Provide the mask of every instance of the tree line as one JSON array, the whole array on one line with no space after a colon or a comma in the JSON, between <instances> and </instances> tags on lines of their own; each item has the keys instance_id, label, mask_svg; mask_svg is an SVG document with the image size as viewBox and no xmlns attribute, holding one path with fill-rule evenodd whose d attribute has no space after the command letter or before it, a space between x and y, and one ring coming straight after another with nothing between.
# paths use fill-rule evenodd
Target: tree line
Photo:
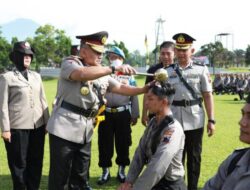
<instances>
[{"instance_id":1,"label":"tree line","mask_svg":"<svg viewBox=\"0 0 250 190\"><path fill-rule=\"evenodd\" d=\"M67 36L64 30L56 29L54 26L46 24L48 25L40 26L35 32L34 37L29 37L25 40L29 42L35 51L35 58L31 66L38 71L40 66L60 66L62 59L70 54L70 50L72 42L69 36ZM224 48L222 43L217 41L218 42L203 45L197 52L194 56L207 56L209 59L212 66L219 67L229 67L250 66L250 46L249 44L246 50L238 49L230 51L226 48ZM116 45L124 51L126 58L126 62L133 66L137 66L142 67L146 66L146 59L149 59L149 64L151 65L155 63L155 54L160 51L158 46L151 52L149 52L147 57L143 55L137 50L133 52L129 52L124 42L113 41L113 43L107 44L107 48L112 45ZM12 64L9 59L9 54L15 42L20 40L16 37L12 37L10 44L2 35L1 29L0 32L0 68L9 68ZM102 63L107 64L107 60L105 58Z\"/></svg>"}]
</instances>

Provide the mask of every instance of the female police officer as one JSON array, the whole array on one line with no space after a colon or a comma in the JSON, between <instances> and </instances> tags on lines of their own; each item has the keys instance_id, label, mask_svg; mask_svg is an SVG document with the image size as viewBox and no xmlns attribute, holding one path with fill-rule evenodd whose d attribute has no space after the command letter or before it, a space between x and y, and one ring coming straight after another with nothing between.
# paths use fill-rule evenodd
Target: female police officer
<instances>
[{"instance_id":1,"label":"female police officer","mask_svg":"<svg viewBox=\"0 0 250 190\"><path fill-rule=\"evenodd\" d=\"M26 189L31 190L38 190L42 171L42 166L44 149L45 127L49 116L47 104L40 75L32 71L28 70L33 57L33 50L28 42L21 41L14 44L13 50L10 54L10 58L16 67L12 70L1 75L0 82L0 124L2 132L2 137L4 140L7 152L8 162L12 177L14 190L22 190Z\"/></svg>"},{"instance_id":2,"label":"female police officer","mask_svg":"<svg viewBox=\"0 0 250 190\"><path fill-rule=\"evenodd\" d=\"M125 183L118 188L120 190L152 190L179 189L181 190L186 189L183 178L184 174L184 169L182 163L182 156L185 136L182 128L178 121L173 118L171 114L170 107L175 90L171 87L169 83L157 83L148 89L146 105L150 112L156 114L150 121L143 135L137 148L131 164L129 170ZM147 166L142 173L143 168L147 163Z\"/></svg>"}]
</instances>

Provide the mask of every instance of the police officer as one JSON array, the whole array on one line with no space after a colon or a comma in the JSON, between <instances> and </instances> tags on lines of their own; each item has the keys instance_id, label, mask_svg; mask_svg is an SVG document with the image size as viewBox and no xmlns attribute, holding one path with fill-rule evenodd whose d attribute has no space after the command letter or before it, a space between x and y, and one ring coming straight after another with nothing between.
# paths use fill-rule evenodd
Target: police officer
<instances>
[{"instance_id":1,"label":"police officer","mask_svg":"<svg viewBox=\"0 0 250 190\"><path fill-rule=\"evenodd\" d=\"M224 88L224 84L223 79L220 73L216 73L218 74L215 74L215 77L213 83L213 88L215 93L218 94L222 94Z\"/></svg>"},{"instance_id":2,"label":"police officer","mask_svg":"<svg viewBox=\"0 0 250 190\"><path fill-rule=\"evenodd\" d=\"M170 41L164 41L160 46L160 52L159 59L160 63L155 64L150 67L147 72L147 73L151 73L154 74L157 70L161 68L165 68L169 65L174 63L174 43ZM149 115L148 110L145 106L146 98L145 94L143 97L143 103L142 116L141 120L143 125L146 126L147 124L147 123L152 116L153 115ZM145 83L146 84L154 80L155 79L151 76L147 76Z\"/></svg>"},{"instance_id":3,"label":"police officer","mask_svg":"<svg viewBox=\"0 0 250 190\"><path fill-rule=\"evenodd\" d=\"M171 104L175 90L169 83L164 82L162 83L156 82L149 90L147 94L146 105L151 113L156 114L150 121L142 137L134 155L125 183L120 186L117 190L162 190L175 189L186 190L183 177L184 175L184 168L182 162L182 157L185 138L183 130L179 122L173 118L170 109ZM145 170L143 169L146 164Z\"/></svg>"},{"instance_id":4,"label":"police officer","mask_svg":"<svg viewBox=\"0 0 250 190\"><path fill-rule=\"evenodd\" d=\"M1 135L4 140L5 146L7 153L8 162L12 178L14 190L38 190L40 182L42 171L44 149L45 131L45 126L47 123L49 116L48 108L41 78L39 74L28 69L33 59L34 52L29 43L24 41L20 41L15 43L12 51L9 56L11 61L15 64L15 68L11 71L6 72L0 75L0 125L2 133Z\"/></svg>"},{"instance_id":5,"label":"police officer","mask_svg":"<svg viewBox=\"0 0 250 190\"><path fill-rule=\"evenodd\" d=\"M98 108L104 103L103 96L107 90L125 95L134 95L146 92L148 89L148 85L142 88L132 87L121 84L117 81L109 76L112 72L119 71L125 74L135 74L136 72L133 68L128 65L114 66L101 66L104 49L104 45L108 36L107 32L105 31L83 36L77 36L81 41L79 57L74 56L70 56L63 60L61 67L61 71L59 80L56 105L53 110L52 115L49 120L47 127L50 139L50 164L49 181L48 190L79 189L91 189L87 182L87 176L88 168L83 167L89 165L91 148L91 140L93 132L93 121L98 112ZM78 171L78 175L69 181L70 173L71 169Z\"/></svg>"},{"instance_id":6,"label":"police officer","mask_svg":"<svg viewBox=\"0 0 250 190\"><path fill-rule=\"evenodd\" d=\"M179 33L173 36L173 39L176 40L175 47L175 54L177 59L177 63L170 65L167 69L170 83L175 87L176 91L171 109L175 118L180 122L183 127L186 138L185 141L185 146L183 160L183 164L185 160L185 153L187 156L187 167L188 189L191 190L196 190L200 172L202 141L205 119L205 113L202 104L202 99L204 102L208 120L207 127L207 131L209 136L213 135L215 129L214 110L212 88L209 72L206 66L193 62L191 58L194 51L192 44L195 39L189 35L184 33Z\"/></svg>"},{"instance_id":7,"label":"police officer","mask_svg":"<svg viewBox=\"0 0 250 190\"><path fill-rule=\"evenodd\" d=\"M245 78L243 73L240 73L239 76L239 80L237 81L236 88L237 92L241 101L242 100L244 99L244 93L248 83L248 80Z\"/></svg>"},{"instance_id":8,"label":"police officer","mask_svg":"<svg viewBox=\"0 0 250 190\"><path fill-rule=\"evenodd\" d=\"M223 162L220 166L217 173L214 177L207 181L203 189L204 190L248 190L250 186L250 169L249 165L250 157L250 147L241 149L235 151L225 160ZM246 103L241 111L242 116L239 122L240 128L240 141L244 143L250 144L250 116L249 118L250 112L250 93L246 99Z\"/></svg>"},{"instance_id":9,"label":"police officer","mask_svg":"<svg viewBox=\"0 0 250 190\"><path fill-rule=\"evenodd\" d=\"M114 140L117 154L116 162L119 167L117 174L117 178L120 182L124 182L125 178L125 166L130 165L129 154L129 147L131 144L131 129L130 124L135 125L139 116L139 111L138 96L125 96L109 92L105 97L107 101L106 108L104 113L105 119L100 125L98 129L98 137L99 159L99 166L103 168L103 173L98 182L99 186L105 183L110 179L110 174L109 169L112 165L112 160L114 149ZM114 46L106 52L110 63L113 66L118 66L122 65L125 59L125 53L119 48ZM111 76L115 79L126 85L136 86L134 76L127 76L117 72Z\"/></svg>"}]
</instances>

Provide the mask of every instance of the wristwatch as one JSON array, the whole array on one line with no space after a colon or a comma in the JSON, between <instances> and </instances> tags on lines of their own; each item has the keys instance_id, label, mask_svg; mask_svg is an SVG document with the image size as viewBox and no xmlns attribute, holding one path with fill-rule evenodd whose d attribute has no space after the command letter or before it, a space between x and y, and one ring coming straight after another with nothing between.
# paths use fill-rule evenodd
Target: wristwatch
<instances>
[{"instance_id":1,"label":"wristwatch","mask_svg":"<svg viewBox=\"0 0 250 190\"><path fill-rule=\"evenodd\" d=\"M210 119L207 121L213 124L216 124L216 121L213 119Z\"/></svg>"}]
</instances>

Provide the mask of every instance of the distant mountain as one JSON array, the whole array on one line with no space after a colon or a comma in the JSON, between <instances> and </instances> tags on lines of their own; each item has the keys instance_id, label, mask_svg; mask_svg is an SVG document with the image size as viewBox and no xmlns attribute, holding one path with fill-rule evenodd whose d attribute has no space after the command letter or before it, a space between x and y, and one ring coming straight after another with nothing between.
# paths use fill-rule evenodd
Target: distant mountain
<instances>
[{"instance_id":1,"label":"distant mountain","mask_svg":"<svg viewBox=\"0 0 250 190\"><path fill-rule=\"evenodd\" d=\"M17 19L4 24L0 24L1 28L0 29L2 32L2 36L6 38L9 42L11 41L12 37L17 37L19 41L25 40L28 37L33 37L35 34L35 32L40 25L32 20L28 19L23 19L23 18L21 19Z\"/></svg>"}]
</instances>

